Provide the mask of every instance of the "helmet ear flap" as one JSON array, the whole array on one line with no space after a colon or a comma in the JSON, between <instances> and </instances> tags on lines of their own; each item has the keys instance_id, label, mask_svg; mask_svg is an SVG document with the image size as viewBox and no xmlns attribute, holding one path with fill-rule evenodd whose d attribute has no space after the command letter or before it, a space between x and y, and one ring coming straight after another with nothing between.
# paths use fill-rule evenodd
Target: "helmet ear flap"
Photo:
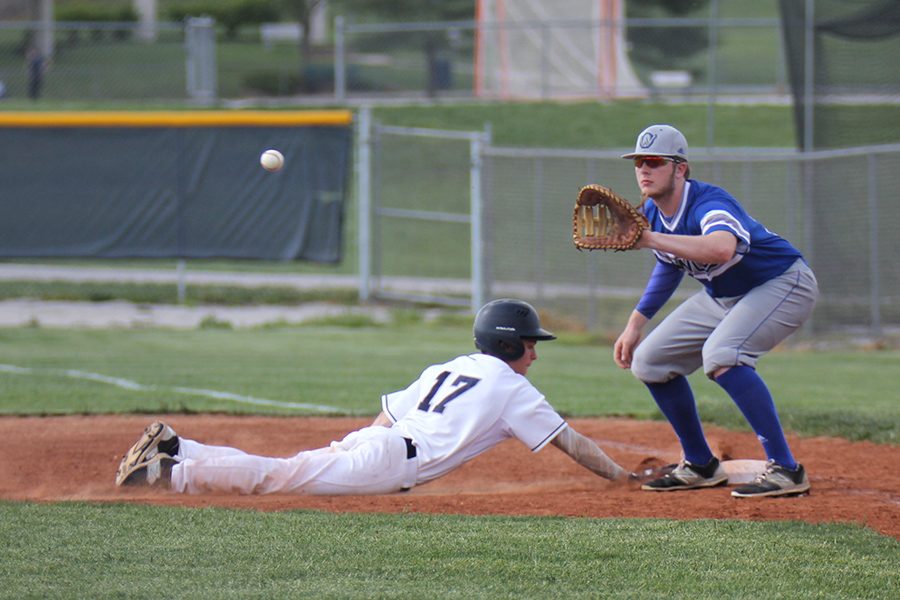
<instances>
[{"instance_id":1,"label":"helmet ear flap","mask_svg":"<svg viewBox=\"0 0 900 600\"><path fill-rule=\"evenodd\" d=\"M497 346L499 351L502 355L501 358L511 361L520 358L524 353L524 344L520 341L516 343L510 342L502 339L497 341Z\"/></svg>"},{"instance_id":2,"label":"helmet ear flap","mask_svg":"<svg viewBox=\"0 0 900 600\"><path fill-rule=\"evenodd\" d=\"M521 341L516 341L496 336L490 338L482 337L482 339L475 337L475 347L485 353L497 357L504 361L511 361L516 360L522 356L525 350L524 345Z\"/></svg>"}]
</instances>

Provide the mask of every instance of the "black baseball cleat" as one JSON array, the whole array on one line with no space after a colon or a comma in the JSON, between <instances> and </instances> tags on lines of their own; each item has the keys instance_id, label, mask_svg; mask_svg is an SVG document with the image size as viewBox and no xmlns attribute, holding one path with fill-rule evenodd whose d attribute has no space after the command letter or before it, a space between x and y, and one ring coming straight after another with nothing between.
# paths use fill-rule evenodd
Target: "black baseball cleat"
<instances>
[{"instance_id":1,"label":"black baseball cleat","mask_svg":"<svg viewBox=\"0 0 900 600\"><path fill-rule=\"evenodd\" d=\"M158 454L151 459L130 470L118 485L123 487L142 486L154 487L155 486L168 487L171 480L171 469L178 461L166 455Z\"/></svg>"},{"instance_id":2,"label":"black baseball cleat","mask_svg":"<svg viewBox=\"0 0 900 600\"><path fill-rule=\"evenodd\" d=\"M811 487L807 475L803 466L799 464L793 471L770 460L765 470L753 482L735 489L730 493L734 497L744 498L755 497L770 497L796 495L807 493Z\"/></svg>"},{"instance_id":3,"label":"black baseball cleat","mask_svg":"<svg viewBox=\"0 0 900 600\"><path fill-rule=\"evenodd\" d=\"M123 457L117 470L115 482L117 486L140 484L153 485L163 479L168 480L171 467L177 461L173 458L179 452L179 438L172 428L165 424L157 421L149 425L144 431L141 437L129 450Z\"/></svg>"},{"instance_id":4,"label":"black baseball cleat","mask_svg":"<svg viewBox=\"0 0 900 600\"><path fill-rule=\"evenodd\" d=\"M695 465L685 460L663 476L643 484L640 489L648 491L674 491L712 487L727 483L729 477L717 458L713 457L706 465Z\"/></svg>"}]
</instances>

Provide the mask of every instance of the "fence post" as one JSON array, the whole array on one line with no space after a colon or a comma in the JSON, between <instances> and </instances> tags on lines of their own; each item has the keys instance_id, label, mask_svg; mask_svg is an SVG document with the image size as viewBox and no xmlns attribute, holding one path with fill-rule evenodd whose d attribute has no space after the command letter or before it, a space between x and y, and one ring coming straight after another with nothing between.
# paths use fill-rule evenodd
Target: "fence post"
<instances>
[{"instance_id":1,"label":"fence post","mask_svg":"<svg viewBox=\"0 0 900 600\"><path fill-rule=\"evenodd\" d=\"M812 157L812 151L805 151L801 154L802 168L802 198L803 230L804 247L803 253L809 265L815 265L815 234L816 230L815 225L816 213L814 200L815 194L814 188L816 184L814 177L815 161ZM805 323L803 329L810 333L814 332L815 310Z\"/></svg>"},{"instance_id":2,"label":"fence post","mask_svg":"<svg viewBox=\"0 0 900 600\"><path fill-rule=\"evenodd\" d=\"M492 283L494 276L494 245L492 220L493 216L493 174L490 169L490 161L486 166L483 159L481 176L482 188L482 210L480 219L482 230L482 250L483 255L481 263L482 267L483 295L486 303L493 296ZM484 145L482 149L482 157L487 156L493 141L491 122L485 122L483 132Z\"/></svg>"},{"instance_id":3,"label":"fence post","mask_svg":"<svg viewBox=\"0 0 900 600\"><path fill-rule=\"evenodd\" d=\"M54 55L56 50L55 41L54 1L50 0L40 0L38 9L39 15L40 26L37 32L37 46L42 56L48 59Z\"/></svg>"},{"instance_id":4,"label":"fence post","mask_svg":"<svg viewBox=\"0 0 900 600\"><path fill-rule=\"evenodd\" d=\"M340 102L344 102L346 95L346 75L345 52L345 22L344 17L339 15L335 17L335 37L334 60L334 87L335 101Z\"/></svg>"},{"instance_id":5,"label":"fence post","mask_svg":"<svg viewBox=\"0 0 900 600\"><path fill-rule=\"evenodd\" d=\"M358 113L357 120L357 163L356 167L357 185L358 219L359 295L359 300L365 302L370 298L371 256L371 113L369 106L362 106Z\"/></svg>"},{"instance_id":6,"label":"fence post","mask_svg":"<svg viewBox=\"0 0 900 600\"><path fill-rule=\"evenodd\" d=\"M549 25L545 22L541 22L541 50L540 75L541 99L545 101L549 99L549 87L548 83L549 71L549 54L550 50L548 41L549 37Z\"/></svg>"},{"instance_id":7,"label":"fence post","mask_svg":"<svg viewBox=\"0 0 900 600\"><path fill-rule=\"evenodd\" d=\"M815 17L814 10L815 0L806 0L805 11L804 62L804 113L803 117L804 127L803 150L809 152L813 151L814 141L814 113L815 91L815 76L814 72L815 64Z\"/></svg>"},{"instance_id":8,"label":"fence post","mask_svg":"<svg viewBox=\"0 0 900 600\"><path fill-rule=\"evenodd\" d=\"M874 337L880 337L882 333L880 306L880 273L879 240L878 236L879 226L876 155L869 155L867 159L868 175L868 197L870 233L869 238L870 246L869 250L870 282L870 300L871 332Z\"/></svg>"},{"instance_id":9,"label":"fence post","mask_svg":"<svg viewBox=\"0 0 900 600\"><path fill-rule=\"evenodd\" d=\"M715 106L717 95L717 68L718 34L719 4L718 0L712 0L710 8L709 31L710 38L709 57L709 75L707 105L707 147L711 148L715 148Z\"/></svg>"},{"instance_id":10,"label":"fence post","mask_svg":"<svg viewBox=\"0 0 900 600\"><path fill-rule=\"evenodd\" d=\"M177 303L180 305L184 305L186 301L186 262L184 258L178 258L176 265L176 276Z\"/></svg>"},{"instance_id":11,"label":"fence post","mask_svg":"<svg viewBox=\"0 0 900 600\"><path fill-rule=\"evenodd\" d=\"M483 160L482 149L487 137L485 133L476 133L470 139L470 200L471 222L471 302L470 306L473 313L476 313L485 302L485 280L483 274L483 234L482 221L483 217L482 188L482 168Z\"/></svg>"},{"instance_id":12,"label":"fence post","mask_svg":"<svg viewBox=\"0 0 900 600\"><path fill-rule=\"evenodd\" d=\"M217 94L215 33L215 21L210 17L188 17L185 22L186 66L187 74L187 93L189 98L205 102L215 101Z\"/></svg>"},{"instance_id":13,"label":"fence post","mask_svg":"<svg viewBox=\"0 0 900 600\"><path fill-rule=\"evenodd\" d=\"M545 245L546 227L543 216L544 162L543 157L535 156L533 170L534 175L533 184L533 206L535 218L533 233L534 238L533 255L532 259L533 263L535 284L535 292L537 301L542 303L544 299L545 275L543 266L545 262Z\"/></svg>"}]
</instances>

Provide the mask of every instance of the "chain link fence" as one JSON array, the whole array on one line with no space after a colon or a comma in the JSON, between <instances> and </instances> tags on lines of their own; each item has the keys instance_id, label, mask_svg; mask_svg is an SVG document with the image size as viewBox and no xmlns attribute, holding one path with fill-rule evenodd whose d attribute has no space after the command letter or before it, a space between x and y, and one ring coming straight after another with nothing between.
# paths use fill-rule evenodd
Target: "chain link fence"
<instances>
[{"instance_id":1,"label":"chain link fence","mask_svg":"<svg viewBox=\"0 0 900 600\"><path fill-rule=\"evenodd\" d=\"M789 90L779 18L700 19L526 20L501 22L351 23L336 19L335 52L336 96L339 100L364 95L499 99L624 98L651 98L663 96L704 101L737 96L786 101ZM657 51L652 54L642 50L652 45Z\"/></svg>"},{"instance_id":2,"label":"chain link fence","mask_svg":"<svg viewBox=\"0 0 900 600\"><path fill-rule=\"evenodd\" d=\"M38 33L45 27L42 23L15 22L0 24L0 81L3 89L2 98L39 100L46 99L65 101L134 100L182 100L187 98L185 24L160 22L152 39L146 39L140 26L130 23L55 23L52 34L52 54L48 56L37 42Z\"/></svg>"},{"instance_id":3,"label":"chain link fence","mask_svg":"<svg viewBox=\"0 0 900 600\"><path fill-rule=\"evenodd\" d=\"M646 252L577 252L571 241L571 214L579 188L597 181L635 198L634 170L618 157L624 152L499 147L491 145L484 133L471 132L469 139L449 139L440 132L381 130L375 123L368 162L372 203L360 216L361 228L369 226L376 234L359 245L374 269L360 285L378 297L383 289L379 278L418 278L423 289L464 300L511 295L528 299L538 306L587 330L609 333L622 326L641 293L652 268L653 256ZM804 153L779 149L691 149L692 177L720 185L735 195L755 218L799 247L817 273L822 297L805 333L820 336L853 333L876 336L900 332L900 270L892 259L900 253L900 206L888 196L900 183L900 144ZM687 278L677 294L682 297L701 287ZM473 141L481 140L479 158L472 158ZM472 185L472 176L481 180L476 189ZM471 206L482 206L480 213L472 213ZM481 196L472 203L473 190ZM473 245L473 233L481 238Z\"/></svg>"},{"instance_id":4,"label":"chain link fence","mask_svg":"<svg viewBox=\"0 0 900 600\"><path fill-rule=\"evenodd\" d=\"M900 226L900 209L885 193L900 182L900 145L802 153L740 149L709 151L691 149L692 177L718 184L733 193L754 217L801 248L819 277L821 298L809 330L813 332L853 331L877 336L900 327L900 272L890 258L900 252L900 241L893 232ZM647 253L616 254L599 252L578 254L571 245L571 207L580 185L598 181L634 197L633 170L618 157L620 153L488 148L485 174L491 194L484 199L491 254L485 258L498 291L512 280L538 303L576 317L592 329L604 326L596 312L605 297L626 297L633 301L640 295L653 262ZM694 282L684 282L685 290L700 289Z\"/></svg>"},{"instance_id":5,"label":"chain link fence","mask_svg":"<svg viewBox=\"0 0 900 600\"><path fill-rule=\"evenodd\" d=\"M537 19L512 21L470 21L399 23L354 23L337 16L330 36L314 44L306 56L292 24L245 25L232 32L208 18L187 19L184 23L157 23L151 31L139 23L0 22L0 77L6 97L44 97L70 101L195 99L213 101L248 99L297 99L339 102L384 98L511 99L543 100L573 98L594 99L625 98L716 103L746 101L790 103L791 73L784 40L803 24L792 23L785 31L781 18L721 18L712 13L704 18ZM900 86L886 56L900 48L900 35L858 44L840 56L840 97L829 83L813 90L829 102L877 101L888 104L900 103ZM832 45L803 47L793 48L793 62L810 54L837 63ZM28 54L31 47L53 48L36 59Z\"/></svg>"}]
</instances>

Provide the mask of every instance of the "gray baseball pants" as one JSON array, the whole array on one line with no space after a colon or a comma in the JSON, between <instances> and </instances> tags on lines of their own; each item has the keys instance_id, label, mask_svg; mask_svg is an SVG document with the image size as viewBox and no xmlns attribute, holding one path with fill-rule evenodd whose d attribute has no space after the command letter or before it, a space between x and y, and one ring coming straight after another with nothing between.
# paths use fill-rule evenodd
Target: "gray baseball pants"
<instances>
[{"instance_id":1,"label":"gray baseball pants","mask_svg":"<svg viewBox=\"0 0 900 600\"><path fill-rule=\"evenodd\" d=\"M632 360L631 372L644 383L664 383L679 375L688 375L701 366L709 377L720 368L741 365L755 367L758 358L772 349L800 327L810 315L818 296L817 281L812 271L802 259L798 259L785 273L753 289L741 297L713 298L704 289L687 299L660 323L637 347Z\"/></svg>"}]
</instances>

